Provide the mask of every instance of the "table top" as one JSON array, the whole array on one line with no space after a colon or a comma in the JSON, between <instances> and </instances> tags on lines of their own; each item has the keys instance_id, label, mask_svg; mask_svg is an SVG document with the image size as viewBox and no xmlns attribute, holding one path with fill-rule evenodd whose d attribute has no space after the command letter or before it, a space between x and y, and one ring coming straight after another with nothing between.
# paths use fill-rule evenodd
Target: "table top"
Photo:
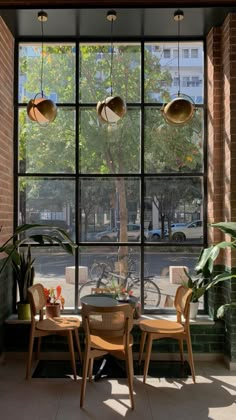
<instances>
[{"instance_id":1,"label":"table top","mask_svg":"<svg viewBox=\"0 0 236 420\"><path fill-rule=\"evenodd\" d=\"M87 295L81 298L81 303L96 306L102 307L115 306L120 304L129 303L134 304L136 303L138 299L134 296L130 296L128 300L120 300L112 297L107 294L99 293L100 294L95 294Z\"/></svg>"}]
</instances>

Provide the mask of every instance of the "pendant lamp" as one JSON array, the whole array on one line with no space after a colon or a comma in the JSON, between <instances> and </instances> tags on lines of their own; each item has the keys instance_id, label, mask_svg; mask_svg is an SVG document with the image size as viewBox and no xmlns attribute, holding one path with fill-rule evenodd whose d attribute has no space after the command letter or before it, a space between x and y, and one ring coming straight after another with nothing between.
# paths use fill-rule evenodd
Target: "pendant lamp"
<instances>
[{"instance_id":1,"label":"pendant lamp","mask_svg":"<svg viewBox=\"0 0 236 420\"><path fill-rule=\"evenodd\" d=\"M172 100L168 103L163 105L161 110L165 119L167 123L177 126L181 126L186 124L190 122L194 115L195 111L195 105L193 99L189 96L180 92L180 76L179 55L180 51L179 50L180 23L184 18L184 14L182 10L177 10L174 14L174 20L178 22L178 56L177 54L178 60L178 93L172 96Z\"/></svg>"},{"instance_id":2,"label":"pendant lamp","mask_svg":"<svg viewBox=\"0 0 236 420\"><path fill-rule=\"evenodd\" d=\"M112 124L116 123L125 115L126 111L126 104L120 96L113 96L112 76L113 64L113 55L114 51L113 44L113 22L117 19L117 15L114 10L110 10L107 14L107 20L111 22L111 53L110 76L110 96L104 100L97 103L97 109L96 107L97 113L99 118L102 123Z\"/></svg>"},{"instance_id":3,"label":"pendant lamp","mask_svg":"<svg viewBox=\"0 0 236 420\"><path fill-rule=\"evenodd\" d=\"M52 100L46 98L43 92L43 81L44 59L44 47L43 40L44 36L43 29L43 24L47 21L48 17L47 13L43 11L38 12L38 19L41 23L42 42L41 53L41 72L40 79L41 91L36 94L34 98L30 100L27 106L27 113L29 118L34 122L36 122L41 126L45 127L55 120L57 113L57 108Z\"/></svg>"}]
</instances>

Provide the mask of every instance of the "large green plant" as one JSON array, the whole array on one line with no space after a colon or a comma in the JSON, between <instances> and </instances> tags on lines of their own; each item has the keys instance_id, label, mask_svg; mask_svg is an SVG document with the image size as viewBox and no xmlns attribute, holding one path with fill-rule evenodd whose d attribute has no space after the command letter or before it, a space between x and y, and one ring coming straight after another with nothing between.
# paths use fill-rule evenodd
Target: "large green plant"
<instances>
[{"instance_id":1,"label":"large green plant","mask_svg":"<svg viewBox=\"0 0 236 420\"><path fill-rule=\"evenodd\" d=\"M33 284L34 276L34 269L33 264L35 260L31 257L31 243L37 243L41 245L50 244L58 244L68 253L73 255L74 251L77 246L70 238L64 230L60 228L41 224L24 224L24 225L17 227L14 234L2 245L0 247L0 254L2 253L7 255L3 262L2 266L0 268L0 275L8 263L12 263L13 270L19 289L20 302L24 304L27 300L27 289ZM32 229L37 230L44 229L48 230L48 234L29 234ZM25 244L28 245L26 254L20 247ZM20 234L24 237L19 238ZM30 232L27 236L26 232Z\"/></svg>"},{"instance_id":2,"label":"large green plant","mask_svg":"<svg viewBox=\"0 0 236 420\"><path fill-rule=\"evenodd\" d=\"M224 281L229 280L236 278L236 275L230 273L226 271L222 273L218 274L214 274L214 263L219 254L220 250L228 247L236 249L236 223L232 222L224 222L220 223L216 223L209 225L219 229L223 232L230 235L233 241L223 241L202 250L197 264L195 268L196 270L196 275L193 279L185 269L186 276L188 277L187 286L193 290L191 302L197 302L200 298L205 292L219 283Z\"/></svg>"}]
</instances>

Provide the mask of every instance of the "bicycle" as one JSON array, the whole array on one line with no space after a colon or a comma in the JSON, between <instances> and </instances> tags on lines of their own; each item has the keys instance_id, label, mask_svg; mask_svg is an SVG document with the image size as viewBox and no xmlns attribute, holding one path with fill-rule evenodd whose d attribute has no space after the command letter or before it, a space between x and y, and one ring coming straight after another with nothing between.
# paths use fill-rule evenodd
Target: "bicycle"
<instances>
[{"instance_id":1,"label":"bicycle","mask_svg":"<svg viewBox=\"0 0 236 420\"><path fill-rule=\"evenodd\" d=\"M110 272L111 273L115 271L115 265L117 261L117 257L111 256L107 256L105 257L106 261L95 261L92 265L89 272L89 277L93 280L97 281L101 276L104 270L108 273ZM140 261L132 255L128 255L128 262L129 272L132 272L138 276L140 271ZM144 263L144 277L148 277L149 275L149 267L147 263Z\"/></svg>"},{"instance_id":2,"label":"bicycle","mask_svg":"<svg viewBox=\"0 0 236 420\"><path fill-rule=\"evenodd\" d=\"M99 277L95 280L91 280L85 283L80 287L79 292L79 301L84 296L91 294L91 290L99 288L108 289L114 289L114 278L117 282L117 285L124 288L132 291L134 296L136 296L140 301L140 297L141 283L140 278L136 276L133 272L129 270L126 276L122 276L118 274L107 271L107 267L104 263ZM154 276L144 277L144 305L145 309L154 309L159 306L161 299L161 292L159 288L156 283L152 280Z\"/></svg>"}]
</instances>

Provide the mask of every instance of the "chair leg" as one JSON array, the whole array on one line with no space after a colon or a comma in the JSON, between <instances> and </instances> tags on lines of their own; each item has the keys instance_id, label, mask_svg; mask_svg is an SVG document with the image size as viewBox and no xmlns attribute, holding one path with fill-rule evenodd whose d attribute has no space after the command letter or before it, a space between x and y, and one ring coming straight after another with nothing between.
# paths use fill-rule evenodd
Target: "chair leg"
<instances>
[{"instance_id":1,"label":"chair leg","mask_svg":"<svg viewBox=\"0 0 236 420\"><path fill-rule=\"evenodd\" d=\"M80 343L79 338L78 330L76 327L74 330L75 339L78 351L79 357L82 364L82 356Z\"/></svg>"},{"instance_id":2,"label":"chair leg","mask_svg":"<svg viewBox=\"0 0 236 420\"><path fill-rule=\"evenodd\" d=\"M40 358L40 353L41 345L42 337L38 337L37 348L36 356L36 360L39 360Z\"/></svg>"},{"instance_id":3,"label":"chair leg","mask_svg":"<svg viewBox=\"0 0 236 420\"><path fill-rule=\"evenodd\" d=\"M190 367L191 368L192 378L194 383L196 382L195 373L194 363L192 350L191 339L190 334L186 334L186 339L188 351Z\"/></svg>"},{"instance_id":4,"label":"chair leg","mask_svg":"<svg viewBox=\"0 0 236 420\"><path fill-rule=\"evenodd\" d=\"M27 358L26 373L26 378L27 380L32 377L31 376L32 358L33 349L34 339L34 333L31 331L30 335L29 344L28 354Z\"/></svg>"},{"instance_id":5,"label":"chair leg","mask_svg":"<svg viewBox=\"0 0 236 420\"><path fill-rule=\"evenodd\" d=\"M90 361L89 355L89 351L87 343L86 343L85 347L83 364L82 381L80 399L80 407L82 408L84 404L85 393L86 389L87 378L89 366L89 359Z\"/></svg>"},{"instance_id":6,"label":"chair leg","mask_svg":"<svg viewBox=\"0 0 236 420\"><path fill-rule=\"evenodd\" d=\"M74 378L75 382L77 378L76 367L75 359L74 348L73 341L72 330L68 330L68 334L67 334L69 349L71 361L72 367Z\"/></svg>"},{"instance_id":7,"label":"chair leg","mask_svg":"<svg viewBox=\"0 0 236 420\"><path fill-rule=\"evenodd\" d=\"M133 385L133 363L132 348L130 347L126 355L126 366L128 381L129 392L131 405L131 409L133 410L134 408L134 404Z\"/></svg>"},{"instance_id":8,"label":"chair leg","mask_svg":"<svg viewBox=\"0 0 236 420\"><path fill-rule=\"evenodd\" d=\"M180 359L182 363L184 362L183 347L183 340L181 339L177 340L179 341L180 358Z\"/></svg>"},{"instance_id":9,"label":"chair leg","mask_svg":"<svg viewBox=\"0 0 236 420\"><path fill-rule=\"evenodd\" d=\"M152 342L153 340L152 335L150 332L148 335L146 349L145 362L144 367L144 369L143 384L144 382L145 384L148 371L150 359L152 346Z\"/></svg>"},{"instance_id":10,"label":"chair leg","mask_svg":"<svg viewBox=\"0 0 236 420\"><path fill-rule=\"evenodd\" d=\"M139 365L141 364L144 348L145 343L146 339L147 333L142 331L140 344L139 357L138 363Z\"/></svg>"},{"instance_id":11,"label":"chair leg","mask_svg":"<svg viewBox=\"0 0 236 420\"><path fill-rule=\"evenodd\" d=\"M88 371L89 381L92 382L92 375L93 371L94 359L92 358L89 359L89 364Z\"/></svg>"}]
</instances>

